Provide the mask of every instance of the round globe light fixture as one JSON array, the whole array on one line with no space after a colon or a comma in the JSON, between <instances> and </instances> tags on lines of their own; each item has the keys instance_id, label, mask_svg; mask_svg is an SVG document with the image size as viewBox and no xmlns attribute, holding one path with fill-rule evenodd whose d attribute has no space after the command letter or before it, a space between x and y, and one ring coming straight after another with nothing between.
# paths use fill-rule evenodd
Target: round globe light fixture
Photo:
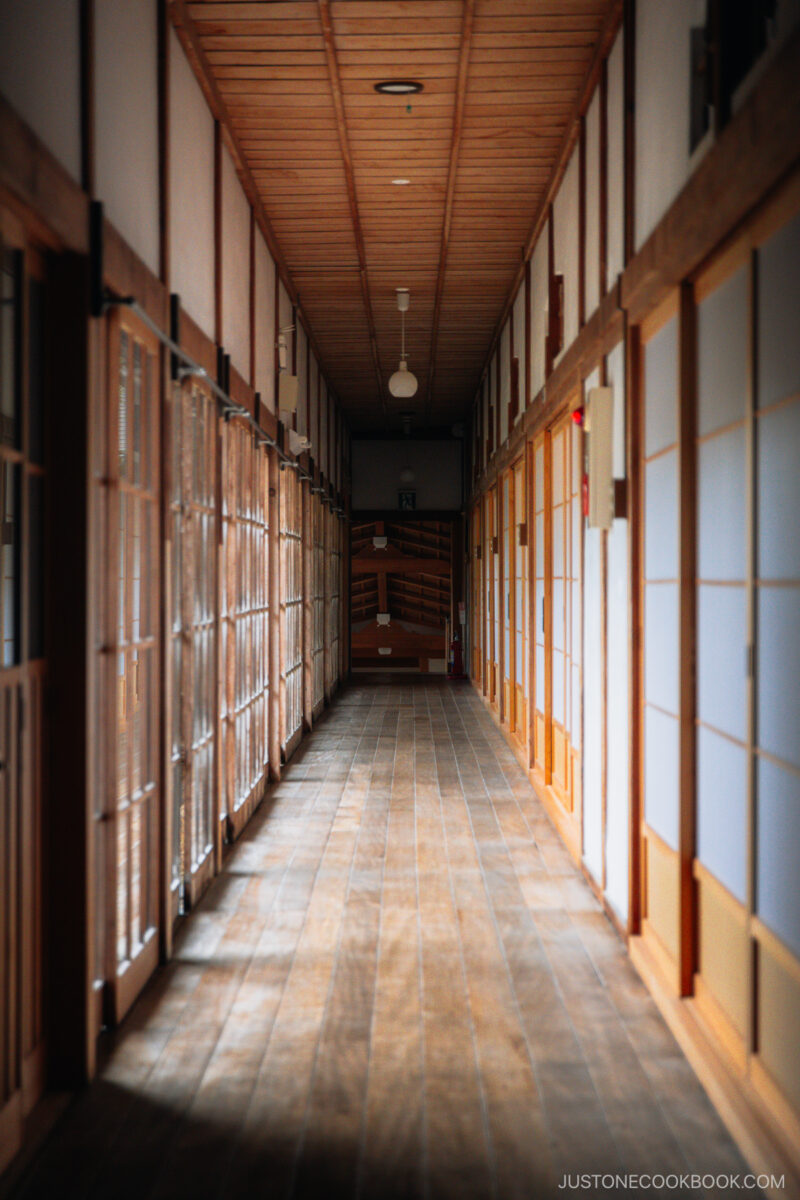
<instances>
[{"instance_id":1,"label":"round globe light fixture","mask_svg":"<svg viewBox=\"0 0 800 1200\"><path fill-rule=\"evenodd\" d=\"M407 368L407 363L406 359L401 359L398 370L390 377L388 386L391 394L396 398L410 398L416 394L418 387L418 382L416 378Z\"/></svg>"}]
</instances>

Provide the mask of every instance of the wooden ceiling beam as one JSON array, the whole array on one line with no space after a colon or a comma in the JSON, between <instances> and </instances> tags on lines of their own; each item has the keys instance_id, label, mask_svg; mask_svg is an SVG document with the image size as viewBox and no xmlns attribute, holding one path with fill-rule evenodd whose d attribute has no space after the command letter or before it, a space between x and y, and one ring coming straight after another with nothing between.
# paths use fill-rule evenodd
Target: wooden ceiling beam
<instances>
[{"instance_id":1,"label":"wooden ceiling beam","mask_svg":"<svg viewBox=\"0 0 800 1200\"><path fill-rule=\"evenodd\" d=\"M387 409L383 386L383 377L377 343L375 324L367 273L365 246L359 211L352 158L349 141L336 46L329 0L318 0L318 9L323 33L329 78L348 196L350 210L359 264L359 273L364 306L369 331L370 345L376 376L379 402L384 411Z\"/></svg>"},{"instance_id":2,"label":"wooden ceiling beam","mask_svg":"<svg viewBox=\"0 0 800 1200\"><path fill-rule=\"evenodd\" d=\"M475 0L464 0L463 5L456 90L449 159L447 185L442 229L431 335L431 345L425 401L425 417L429 419L432 404L438 334L454 199L461 143L469 64L475 13Z\"/></svg>"}]
</instances>

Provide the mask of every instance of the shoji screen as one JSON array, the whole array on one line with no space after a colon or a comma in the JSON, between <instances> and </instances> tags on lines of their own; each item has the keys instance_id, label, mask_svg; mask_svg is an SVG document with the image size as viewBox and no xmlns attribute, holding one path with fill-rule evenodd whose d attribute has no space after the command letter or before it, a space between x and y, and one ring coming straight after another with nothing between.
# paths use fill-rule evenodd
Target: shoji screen
<instances>
[{"instance_id":1,"label":"shoji screen","mask_svg":"<svg viewBox=\"0 0 800 1200\"><path fill-rule=\"evenodd\" d=\"M327 628L326 687L329 693L340 679L342 674L341 651L341 608L342 556L342 526L338 517L332 512L325 511L325 519L328 525L326 562L327 580L326 592L327 614Z\"/></svg>"},{"instance_id":2,"label":"shoji screen","mask_svg":"<svg viewBox=\"0 0 800 1200\"><path fill-rule=\"evenodd\" d=\"M326 553L326 532L325 527L328 515L318 496L311 496L312 570L311 574L312 630L312 701L315 714L323 704L325 696L325 686L324 667L325 653Z\"/></svg>"},{"instance_id":3,"label":"shoji screen","mask_svg":"<svg viewBox=\"0 0 800 1200\"><path fill-rule=\"evenodd\" d=\"M534 708L534 766L545 775L548 756L546 749L546 720L545 716L546 696L545 680L546 676L545 632L546 616L546 564L547 560L545 536L545 476L546 434L537 437L534 448L534 478L533 482L534 508L533 519L534 555L533 613L534 661L534 685L532 701Z\"/></svg>"},{"instance_id":4,"label":"shoji screen","mask_svg":"<svg viewBox=\"0 0 800 1200\"><path fill-rule=\"evenodd\" d=\"M501 587L500 591L503 655L503 719L513 729L514 679L513 633L514 617L514 601L513 586L515 565L514 556L513 497L513 474L508 470L503 477L501 487L501 527L502 531L501 576Z\"/></svg>"},{"instance_id":5,"label":"shoji screen","mask_svg":"<svg viewBox=\"0 0 800 1200\"><path fill-rule=\"evenodd\" d=\"M606 869L606 896L622 921L627 920L629 903L630 812L629 705L630 608L629 597L629 533L627 520L616 517L608 534L607 549L607 669L606 680L607 694ZM606 358L607 380L614 390L613 474L616 479L626 479L626 389L624 344L620 342ZM589 725L584 722L585 736Z\"/></svg>"},{"instance_id":6,"label":"shoji screen","mask_svg":"<svg viewBox=\"0 0 800 1200\"><path fill-rule=\"evenodd\" d=\"M493 617L494 589L493 575L495 568L495 560L493 550L493 524L494 492L490 491L483 498L483 576L484 598L483 608L484 628L483 640L484 656L484 694L494 700L495 692L494 659L495 654Z\"/></svg>"},{"instance_id":7,"label":"shoji screen","mask_svg":"<svg viewBox=\"0 0 800 1200\"><path fill-rule=\"evenodd\" d=\"M268 765L268 550L267 460L248 427L232 422L223 428L223 528L221 688L224 745L222 807L230 833L237 834L261 798Z\"/></svg>"},{"instance_id":8,"label":"shoji screen","mask_svg":"<svg viewBox=\"0 0 800 1200\"><path fill-rule=\"evenodd\" d=\"M105 730L106 779L97 794L106 811L98 814L103 876L97 912L100 962L98 975L108 986L107 1020L118 1021L130 1005L157 962L160 803L158 759L160 712L159 659L159 603L160 581L158 542L159 448L158 343L130 314L115 312L108 318L109 385L103 515L107 571L103 579L105 593L101 605L107 638L99 710L108 714Z\"/></svg>"},{"instance_id":9,"label":"shoji screen","mask_svg":"<svg viewBox=\"0 0 800 1200\"><path fill-rule=\"evenodd\" d=\"M644 768L643 772L646 893L644 899L645 933L652 932L673 963L677 960L679 899L677 854L679 822L679 715L678 456L678 381L677 300L676 296L652 320L644 332L644 468L643 472L644 546Z\"/></svg>"},{"instance_id":10,"label":"shoji screen","mask_svg":"<svg viewBox=\"0 0 800 1200\"><path fill-rule=\"evenodd\" d=\"M514 546L514 623L515 669L514 727L519 741L526 746L528 739L527 703L528 693L528 643L527 639L528 617L528 536L526 494L526 476L524 455L513 467Z\"/></svg>"},{"instance_id":11,"label":"shoji screen","mask_svg":"<svg viewBox=\"0 0 800 1200\"><path fill-rule=\"evenodd\" d=\"M584 706L584 772L583 855L588 868L597 882L602 881L603 873L603 700L604 678L602 617L603 613L603 571L606 535L603 530L587 527L585 531L584 652L583 702ZM585 381L586 394L600 382L600 370L595 370Z\"/></svg>"},{"instance_id":12,"label":"shoji screen","mask_svg":"<svg viewBox=\"0 0 800 1200\"><path fill-rule=\"evenodd\" d=\"M482 676L482 645L483 623L482 598L483 594L481 536L481 506L478 502L472 512L470 535L471 545L471 611L469 615L471 634L471 647L470 674L474 683L480 687Z\"/></svg>"},{"instance_id":13,"label":"shoji screen","mask_svg":"<svg viewBox=\"0 0 800 1200\"><path fill-rule=\"evenodd\" d=\"M581 442L579 429L569 419L553 431L551 441L551 502L549 516L552 552L552 782L564 807L571 813L579 799L580 773L574 769L580 748L580 703L581 619L580 596L582 568L582 523L580 515Z\"/></svg>"},{"instance_id":14,"label":"shoji screen","mask_svg":"<svg viewBox=\"0 0 800 1200\"><path fill-rule=\"evenodd\" d=\"M757 252L755 444L755 524L758 534L754 557L755 656L756 670L754 703L755 787L755 932L758 943L758 1004L755 1067L758 1080L766 1074L765 1092L774 1082L789 1101L796 1121L800 1112L800 897L797 881L797 849L800 844L800 474L797 455L800 444L800 344L796 320L800 307L800 214L768 238Z\"/></svg>"},{"instance_id":15,"label":"shoji screen","mask_svg":"<svg viewBox=\"0 0 800 1200\"><path fill-rule=\"evenodd\" d=\"M44 637L45 558L44 532L45 456L44 365L45 297L43 264L19 231L10 245L5 211L0 210L0 513L3 537L0 546L0 627L2 634L0 677L0 941L4 951L0 973L0 1172L21 1145L25 1120L44 1087L43 888L43 789L48 743L45 699L48 673Z\"/></svg>"},{"instance_id":16,"label":"shoji screen","mask_svg":"<svg viewBox=\"0 0 800 1200\"><path fill-rule=\"evenodd\" d=\"M301 733L303 715L303 682L302 677L303 643L302 606L303 596L302 547L302 511L301 484L294 470L286 468L281 473L281 595L282 621L281 672L285 690L285 712L283 736L283 747L288 747Z\"/></svg>"},{"instance_id":17,"label":"shoji screen","mask_svg":"<svg viewBox=\"0 0 800 1200\"><path fill-rule=\"evenodd\" d=\"M698 293L697 324L697 419L696 432L697 514L696 587L697 629L697 688L696 865L699 910L698 997L702 1002L708 991L743 1040L747 1024L747 934L739 916L747 902L748 790L748 608L747 563L748 345L749 268L746 260L724 283L707 294Z\"/></svg>"},{"instance_id":18,"label":"shoji screen","mask_svg":"<svg viewBox=\"0 0 800 1200\"><path fill-rule=\"evenodd\" d=\"M170 511L171 613L170 629L172 681L171 756L172 851L170 864L174 913L194 903L214 869L215 817L217 787L215 753L217 682L217 463L218 419L215 402L202 386L175 388L171 417L171 492Z\"/></svg>"}]
</instances>

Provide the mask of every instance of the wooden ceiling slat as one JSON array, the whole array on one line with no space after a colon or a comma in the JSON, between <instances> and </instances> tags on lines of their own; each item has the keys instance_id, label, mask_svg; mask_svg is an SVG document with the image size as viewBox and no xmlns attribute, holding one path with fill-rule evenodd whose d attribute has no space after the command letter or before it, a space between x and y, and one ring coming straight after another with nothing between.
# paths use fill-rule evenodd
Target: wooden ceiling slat
<instances>
[{"instance_id":1,"label":"wooden ceiling slat","mask_svg":"<svg viewBox=\"0 0 800 1200\"><path fill-rule=\"evenodd\" d=\"M213 86L294 285L329 381L344 396L352 420L364 428L398 421L397 412L406 407L436 424L456 420L472 400L500 312L507 302L531 228L531 215L546 195L611 6L620 0L338 0L278 0L268 3L208 0L180 0L204 52L205 87ZM411 405L387 399L383 360L393 368L399 349L399 324L394 289L403 282L413 290L407 325L408 354L421 386ZM394 75L421 78L426 90L408 98L375 95L373 82ZM466 9L471 11L468 55L463 52ZM400 174L412 179L408 188L392 188L390 180Z\"/></svg>"}]
</instances>

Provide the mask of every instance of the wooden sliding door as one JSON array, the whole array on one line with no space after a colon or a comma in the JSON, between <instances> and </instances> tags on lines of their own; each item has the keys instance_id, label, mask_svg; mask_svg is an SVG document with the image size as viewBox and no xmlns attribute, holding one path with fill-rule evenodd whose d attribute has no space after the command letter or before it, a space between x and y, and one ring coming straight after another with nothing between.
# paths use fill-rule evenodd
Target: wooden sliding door
<instances>
[{"instance_id":1,"label":"wooden sliding door","mask_svg":"<svg viewBox=\"0 0 800 1200\"><path fill-rule=\"evenodd\" d=\"M312 634L311 657L312 685L312 715L315 719L323 708L325 699L326 585L326 526L328 514L317 495L309 495L308 500L310 505L312 545L311 550L311 605L312 611L311 630Z\"/></svg>"},{"instance_id":2,"label":"wooden sliding door","mask_svg":"<svg viewBox=\"0 0 800 1200\"><path fill-rule=\"evenodd\" d=\"M533 456L534 590L534 679L533 764L541 782L547 786L552 815L573 852L579 854L581 842L581 768L580 764L582 611L581 590L583 549L580 487L582 475L582 439L580 429L567 418L535 439Z\"/></svg>"},{"instance_id":3,"label":"wooden sliding door","mask_svg":"<svg viewBox=\"0 0 800 1200\"><path fill-rule=\"evenodd\" d=\"M521 745L528 746L528 699L529 695L528 666L528 534L526 504L526 478L525 459L523 455L512 468L513 488L512 492L513 588L514 597L513 610L514 675L513 702L511 714L511 727Z\"/></svg>"},{"instance_id":4,"label":"wooden sliding door","mask_svg":"<svg viewBox=\"0 0 800 1200\"><path fill-rule=\"evenodd\" d=\"M167 550L170 579L170 665L171 669L170 774L171 829L170 878L171 910L173 917L194 904L214 873L217 796L216 776L217 712L217 594L218 560L217 471L219 431L216 404L206 389L196 384L174 388L170 425L170 498Z\"/></svg>"},{"instance_id":5,"label":"wooden sliding door","mask_svg":"<svg viewBox=\"0 0 800 1200\"><path fill-rule=\"evenodd\" d=\"M500 618L503 652L502 656L503 672L502 703L502 715L510 730L514 731L514 676L515 658L513 652L515 618L514 572L515 568L514 553L513 474L509 470L503 477L501 485L501 526L502 542L500 560Z\"/></svg>"},{"instance_id":6,"label":"wooden sliding door","mask_svg":"<svg viewBox=\"0 0 800 1200\"><path fill-rule=\"evenodd\" d=\"M479 502L474 508L472 514L470 537L471 549L471 609L470 618L471 640L470 675L476 686L482 686L483 638L484 617L483 612L483 561L481 549L481 506Z\"/></svg>"},{"instance_id":7,"label":"wooden sliding door","mask_svg":"<svg viewBox=\"0 0 800 1200\"><path fill-rule=\"evenodd\" d=\"M0 833L0 1171L20 1147L24 1120L44 1088L42 877L43 802L46 738L44 692L47 674L44 639L44 450L43 341L44 290L42 261L0 211L0 520L3 526L0 547Z\"/></svg>"},{"instance_id":8,"label":"wooden sliding door","mask_svg":"<svg viewBox=\"0 0 800 1200\"><path fill-rule=\"evenodd\" d=\"M221 801L226 837L236 837L262 797L268 769L269 663L269 568L268 467L266 455L256 443L252 430L244 424L232 421L223 427L222 449L223 545L221 589L220 703L221 719Z\"/></svg>"},{"instance_id":9,"label":"wooden sliding door","mask_svg":"<svg viewBox=\"0 0 800 1200\"><path fill-rule=\"evenodd\" d=\"M281 490L280 498L281 514L281 674L284 691L284 710L282 740L283 753L288 756L297 744L302 733L303 711L303 627L302 504L301 483L292 469L283 469L280 474Z\"/></svg>"},{"instance_id":10,"label":"wooden sliding door","mask_svg":"<svg viewBox=\"0 0 800 1200\"><path fill-rule=\"evenodd\" d=\"M97 759L104 777L96 791L98 890L95 906L98 923L98 981L104 985L104 1019L113 1024L121 1018L156 965L158 953L161 805L158 762L160 711L159 377L160 349L155 337L126 310L114 310L107 320L107 383L102 444L102 534L107 568L99 581L105 633L101 650L100 711L107 716L101 731L105 754Z\"/></svg>"}]
</instances>

